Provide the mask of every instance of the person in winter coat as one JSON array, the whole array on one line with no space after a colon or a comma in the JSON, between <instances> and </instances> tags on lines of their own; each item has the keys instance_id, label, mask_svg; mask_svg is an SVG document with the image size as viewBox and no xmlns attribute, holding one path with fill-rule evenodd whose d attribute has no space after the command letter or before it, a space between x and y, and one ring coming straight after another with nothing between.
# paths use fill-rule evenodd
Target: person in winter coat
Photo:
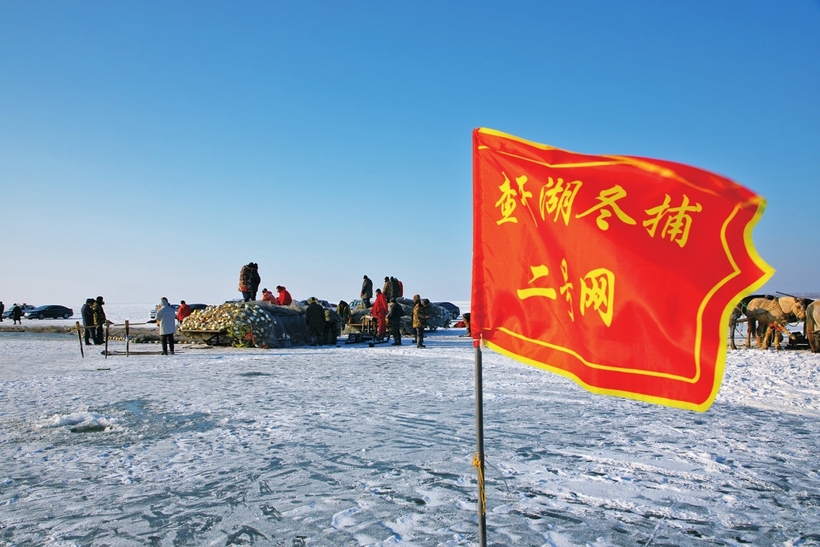
<instances>
[{"instance_id":1,"label":"person in winter coat","mask_svg":"<svg viewBox=\"0 0 820 547\"><path fill-rule=\"evenodd\" d=\"M337 346L338 337L341 333L342 323L339 316L335 310L329 308L324 310L324 317L325 321L324 326L324 340L326 344L333 346Z\"/></svg>"},{"instance_id":2,"label":"person in winter coat","mask_svg":"<svg viewBox=\"0 0 820 547\"><path fill-rule=\"evenodd\" d=\"M396 298L392 298L389 312L387 317L390 325L392 334L394 341L392 345L402 345L401 338L401 318L405 315L401 306L397 301Z\"/></svg>"},{"instance_id":3,"label":"person in winter coat","mask_svg":"<svg viewBox=\"0 0 820 547\"><path fill-rule=\"evenodd\" d=\"M176 328L176 313L173 307L169 303L166 297L162 297L159 308L156 314L156 319L161 339L162 350L162 354L167 356L170 348L170 354L174 355L174 336Z\"/></svg>"},{"instance_id":4,"label":"person in winter coat","mask_svg":"<svg viewBox=\"0 0 820 547\"><path fill-rule=\"evenodd\" d=\"M0 302L0 322L4 321L3 320L3 314L5 310L5 306L1 300Z\"/></svg>"},{"instance_id":5,"label":"person in winter coat","mask_svg":"<svg viewBox=\"0 0 820 547\"><path fill-rule=\"evenodd\" d=\"M13 325L18 324L22 324L21 320L22 314L22 308L15 302L12 308L11 316L13 320Z\"/></svg>"},{"instance_id":6,"label":"person in winter coat","mask_svg":"<svg viewBox=\"0 0 820 547\"><path fill-rule=\"evenodd\" d=\"M392 295L392 286L390 280L390 278L386 276L384 279L384 283L382 288L382 292L387 302L390 302L391 298L396 295Z\"/></svg>"},{"instance_id":7,"label":"person in winter coat","mask_svg":"<svg viewBox=\"0 0 820 547\"><path fill-rule=\"evenodd\" d=\"M377 340L382 340L386 333L387 300L380 289L376 289L375 300L371 309L370 310L371 315L376 318L378 327L377 334Z\"/></svg>"},{"instance_id":8,"label":"person in winter coat","mask_svg":"<svg viewBox=\"0 0 820 547\"><path fill-rule=\"evenodd\" d=\"M391 298L401 298L401 288L398 280L394 277L390 277L391 291Z\"/></svg>"},{"instance_id":9,"label":"person in winter coat","mask_svg":"<svg viewBox=\"0 0 820 547\"><path fill-rule=\"evenodd\" d=\"M276 303L281 306L287 306L291 304L293 300L290 294L285 287L280 285L276 287L276 288L278 294Z\"/></svg>"},{"instance_id":10,"label":"person in winter coat","mask_svg":"<svg viewBox=\"0 0 820 547\"><path fill-rule=\"evenodd\" d=\"M238 290L242 293L243 301L250 301L252 296L251 286L252 286L252 262L243 266L240 271Z\"/></svg>"},{"instance_id":11,"label":"person in winter coat","mask_svg":"<svg viewBox=\"0 0 820 547\"><path fill-rule=\"evenodd\" d=\"M428 303L427 299L422 300L417 293L413 298L414 304L412 321L412 325L416 333L416 343L418 348L422 348L426 347L423 343L424 329L426 328L427 318L427 312L426 308Z\"/></svg>"},{"instance_id":12,"label":"person in winter coat","mask_svg":"<svg viewBox=\"0 0 820 547\"><path fill-rule=\"evenodd\" d=\"M372 280L366 275L364 275L360 297L361 297L363 304L366 309L371 307L371 299L373 295L373 289Z\"/></svg>"},{"instance_id":13,"label":"person in winter coat","mask_svg":"<svg viewBox=\"0 0 820 547\"><path fill-rule=\"evenodd\" d=\"M257 298L258 289L261 282L261 278L258 272L258 263L251 263L251 274L250 286L251 300L255 301Z\"/></svg>"},{"instance_id":14,"label":"person in winter coat","mask_svg":"<svg viewBox=\"0 0 820 547\"><path fill-rule=\"evenodd\" d=\"M264 302L268 302L273 304L277 304L277 299L275 295L270 291L269 292L267 288L264 288L262 292L262 301Z\"/></svg>"},{"instance_id":15,"label":"person in winter coat","mask_svg":"<svg viewBox=\"0 0 820 547\"><path fill-rule=\"evenodd\" d=\"M308 305L305 314L305 320L308 328L310 339L310 345L315 346L321 342L324 331L325 316L323 307L318 302L315 297L311 297L308 301Z\"/></svg>"},{"instance_id":16,"label":"person in winter coat","mask_svg":"<svg viewBox=\"0 0 820 547\"><path fill-rule=\"evenodd\" d=\"M336 310L341 320L343 325L345 325L348 323L351 313L349 305L346 301L340 300L337 306Z\"/></svg>"},{"instance_id":17,"label":"person in winter coat","mask_svg":"<svg viewBox=\"0 0 820 547\"><path fill-rule=\"evenodd\" d=\"M177 319L180 325L182 325L183 321L190 315L192 311L189 305L185 301L181 299L179 308L177 310Z\"/></svg>"},{"instance_id":18,"label":"person in winter coat","mask_svg":"<svg viewBox=\"0 0 820 547\"><path fill-rule=\"evenodd\" d=\"M89 297L81 308L81 316L84 328L84 341L85 345L91 345L91 340L96 338L93 331L94 321L94 314L93 307L95 300Z\"/></svg>"},{"instance_id":19,"label":"person in winter coat","mask_svg":"<svg viewBox=\"0 0 820 547\"><path fill-rule=\"evenodd\" d=\"M92 306L93 312L93 323L95 327L94 332L94 343L100 345L104 343L104 326L107 321L103 306L104 306L104 300L102 296L98 296Z\"/></svg>"}]
</instances>

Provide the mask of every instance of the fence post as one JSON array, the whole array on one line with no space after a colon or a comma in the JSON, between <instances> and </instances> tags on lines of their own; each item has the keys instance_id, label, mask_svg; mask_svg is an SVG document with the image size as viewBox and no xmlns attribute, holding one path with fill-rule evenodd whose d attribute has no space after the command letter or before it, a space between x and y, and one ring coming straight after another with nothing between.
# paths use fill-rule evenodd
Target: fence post
<instances>
[{"instance_id":1,"label":"fence post","mask_svg":"<svg viewBox=\"0 0 820 547\"><path fill-rule=\"evenodd\" d=\"M84 358L83 338L81 332L80 324L78 320L76 323L76 327L80 346L81 354L82 358Z\"/></svg>"}]
</instances>

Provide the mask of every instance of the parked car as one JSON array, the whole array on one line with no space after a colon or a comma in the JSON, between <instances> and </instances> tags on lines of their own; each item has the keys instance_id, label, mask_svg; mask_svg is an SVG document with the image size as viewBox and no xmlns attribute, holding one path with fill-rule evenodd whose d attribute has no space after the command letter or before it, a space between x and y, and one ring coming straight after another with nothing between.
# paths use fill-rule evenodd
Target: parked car
<instances>
[{"instance_id":1,"label":"parked car","mask_svg":"<svg viewBox=\"0 0 820 547\"><path fill-rule=\"evenodd\" d=\"M335 307L335 304L331 305L327 300L319 299L317 299L318 302L322 307L326 309L328 308ZM299 303L306 306L308 305L308 301L306 300L300 300Z\"/></svg>"},{"instance_id":2,"label":"parked car","mask_svg":"<svg viewBox=\"0 0 820 547\"><path fill-rule=\"evenodd\" d=\"M457 319L461 314L460 308L457 306L449 302L434 302L434 304L444 308L449 312L453 321L457 320Z\"/></svg>"},{"instance_id":3,"label":"parked car","mask_svg":"<svg viewBox=\"0 0 820 547\"><path fill-rule=\"evenodd\" d=\"M193 304L188 304L192 312L196 310L202 310L206 309L209 305L198 303ZM149 318L148 323L156 323L156 315L157 309L155 308L149 312ZM170 304L174 308L175 314L179 307L179 304Z\"/></svg>"},{"instance_id":4,"label":"parked car","mask_svg":"<svg viewBox=\"0 0 820 547\"><path fill-rule=\"evenodd\" d=\"M35 309L37 307L32 305L26 304L21 304L20 307L24 316L28 312ZM13 305L6 308L6 311L3 312L2 317L5 319L10 319L12 313Z\"/></svg>"},{"instance_id":5,"label":"parked car","mask_svg":"<svg viewBox=\"0 0 820 547\"><path fill-rule=\"evenodd\" d=\"M53 318L55 319L60 318L67 319L74 315L73 309L59 305L44 305L33 309L25 313L25 317L29 319L38 319Z\"/></svg>"}]
</instances>

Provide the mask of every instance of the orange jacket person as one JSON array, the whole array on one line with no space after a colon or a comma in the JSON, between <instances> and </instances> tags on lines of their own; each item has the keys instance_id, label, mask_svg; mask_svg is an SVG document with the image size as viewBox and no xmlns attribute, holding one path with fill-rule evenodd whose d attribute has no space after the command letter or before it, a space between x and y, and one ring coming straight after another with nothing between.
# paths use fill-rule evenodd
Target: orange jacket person
<instances>
[{"instance_id":1,"label":"orange jacket person","mask_svg":"<svg viewBox=\"0 0 820 547\"><path fill-rule=\"evenodd\" d=\"M378 331L377 335L379 338L383 338L386 332L387 301L384 295L380 289L376 289L375 301L370 311L371 315L377 319L378 327Z\"/></svg>"},{"instance_id":2,"label":"orange jacket person","mask_svg":"<svg viewBox=\"0 0 820 547\"><path fill-rule=\"evenodd\" d=\"M293 300L290 294L285 287L280 285L276 287L278 294L277 300L277 304L281 306L287 306L291 304Z\"/></svg>"},{"instance_id":3,"label":"orange jacket person","mask_svg":"<svg viewBox=\"0 0 820 547\"><path fill-rule=\"evenodd\" d=\"M180 325L181 325L185 318L191 314L191 309L189 305L183 300L181 300L179 308L177 310L177 318Z\"/></svg>"},{"instance_id":4,"label":"orange jacket person","mask_svg":"<svg viewBox=\"0 0 820 547\"><path fill-rule=\"evenodd\" d=\"M274 304L278 304L277 299L272 292L267 290L267 288L264 288L262 292L262 301L267 302Z\"/></svg>"}]
</instances>

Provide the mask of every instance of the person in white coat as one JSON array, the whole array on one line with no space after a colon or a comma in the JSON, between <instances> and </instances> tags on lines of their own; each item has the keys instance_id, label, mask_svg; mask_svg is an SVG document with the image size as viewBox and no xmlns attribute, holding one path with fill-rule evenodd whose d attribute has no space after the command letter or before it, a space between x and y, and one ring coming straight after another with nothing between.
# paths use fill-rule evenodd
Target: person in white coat
<instances>
[{"instance_id":1,"label":"person in white coat","mask_svg":"<svg viewBox=\"0 0 820 547\"><path fill-rule=\"evenodd\" d=\"M163 297L158 308L156 315L156 321L159 328L159 333L161 337L162 354L167 355L170 348L170 354L174 354L174 336L176 328L176 311L169 303L167 298Z\"/></svg>"}]
</instances>

